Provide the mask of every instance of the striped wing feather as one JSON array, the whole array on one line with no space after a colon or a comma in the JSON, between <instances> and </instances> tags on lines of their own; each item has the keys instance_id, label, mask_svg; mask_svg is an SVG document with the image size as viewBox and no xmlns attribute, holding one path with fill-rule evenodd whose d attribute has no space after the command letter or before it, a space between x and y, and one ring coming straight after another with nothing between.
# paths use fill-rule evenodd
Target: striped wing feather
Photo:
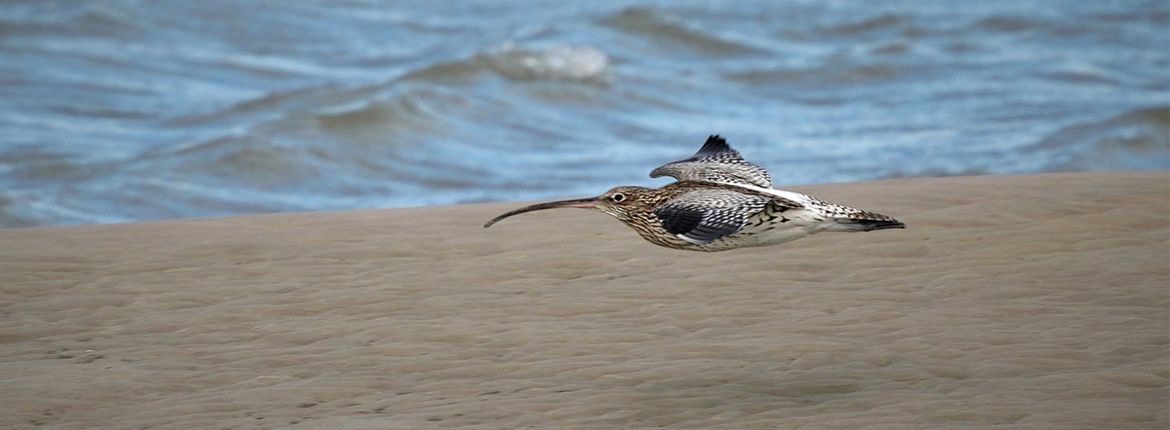
<instances>
[{"instance_id":1,"label":"striped wing feather","mask_svg":"<svg viewBox=\"0 0 1170 430\"><path fill-rule=\"evenodd\" d=\"M768 171L764 168L746 161L740 154L729 146L723 138L717 135L711 135L701 149L693 156L687 159L669 163L652 170L650 177L671 176L680 181L692 181L738 185L748 184L769 189L772 185L772 180Z\"/></svg>"},{"instance_id":2,"label":"striped wing feather","mask_svg":"<svg viewBox=\"0 0 1170 430\"><path fill-rule=\"evenodd\" d=\"M739 232L753 214L765 208L770 198L721 189L701 189L684 193L657 207L654 212L665 230L685 241L699 245L706 244L726 236Z\"/></svg>"}]
</instances>

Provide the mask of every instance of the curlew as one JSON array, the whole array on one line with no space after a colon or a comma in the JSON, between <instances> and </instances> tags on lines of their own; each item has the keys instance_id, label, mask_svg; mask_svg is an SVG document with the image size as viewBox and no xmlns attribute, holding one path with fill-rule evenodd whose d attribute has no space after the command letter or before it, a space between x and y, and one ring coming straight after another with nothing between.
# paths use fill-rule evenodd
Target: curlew
<instances>
[{"instance_id":1,"label":"curlew","mask_svg":"<svg viewBox=\"0 0 1170 430\"><path fill-rule=\"evenodd\" d=\"M746 161L718 135L711 135L695 156L658 167L651 172L650 177L672 176L678 181L656 189L636 186L618 186L596 197L540 203L504 213L485 224L486 228L507 217L537 210L557 208L583 208L599 210L620 220L649 242L668 248L698 251L720 251L746 247L770 245L791 241L822 231L852 232L904 228L904 224L888 216L824 201L804 194L772 188L771 176L766 169Z\"/></svg>"}]
</instances>

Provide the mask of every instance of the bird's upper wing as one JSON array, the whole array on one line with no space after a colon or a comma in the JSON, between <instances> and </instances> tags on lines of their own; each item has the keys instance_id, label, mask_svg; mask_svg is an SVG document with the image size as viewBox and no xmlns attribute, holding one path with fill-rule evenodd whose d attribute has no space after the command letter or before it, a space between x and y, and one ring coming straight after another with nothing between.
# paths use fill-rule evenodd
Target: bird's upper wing
<instances>
[{"instance_id":1,"label":"bird's upper wing","mask_svg":"<svg viewBox=\"0 0 1170 430\"><path fill-rule=\"evenodd\" d=\"M717 135L712 135L695 155L687 159L669 163L652 170L650 177L671 176L681 181L694 181L733 184L747 184L765 188L771 188L772 180L768 171L762 167L748 162L742 158L740 154L729 146L724 139Z\"/></svg>"},{"instance_id":2,"label":"bird's upper wing","mask_svg":"<svg viewBox=\"0 0 1170 430\"><path fill-rule=\"evenodd\" d=\"M654 212L666 231L690 243L701 245L740 231L752 215L763 210L770 204L777 204L776 200L764 196L723 189L700 189L683 193L657 207Z\"/></svg>"}]
</instances>

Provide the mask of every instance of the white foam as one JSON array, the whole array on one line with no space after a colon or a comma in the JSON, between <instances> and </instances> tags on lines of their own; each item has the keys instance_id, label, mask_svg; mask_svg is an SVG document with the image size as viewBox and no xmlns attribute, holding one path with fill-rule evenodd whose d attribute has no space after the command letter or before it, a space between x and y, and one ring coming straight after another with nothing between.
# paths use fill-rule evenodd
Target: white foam
<instances>
[{"instance_id":1,"label":"white foam","mask_svg":"<svg viewBox=\"0 0 1170 430\"><path fill-rule=\"evenodd\" d=\"M586 46L555 45L542 49L532 49L517 47L509 43L492 51L486 58L490 67L500 74L513 79L544 79L599 83L607 83L610 79L609 67L610 59L606 54L597 48Z\"/></svg>"}]
</instances>

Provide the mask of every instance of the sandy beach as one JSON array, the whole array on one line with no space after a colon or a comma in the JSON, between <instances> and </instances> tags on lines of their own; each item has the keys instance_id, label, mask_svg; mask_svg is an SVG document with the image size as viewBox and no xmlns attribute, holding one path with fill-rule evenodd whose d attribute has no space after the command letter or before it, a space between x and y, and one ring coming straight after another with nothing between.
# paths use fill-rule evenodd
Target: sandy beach
<instances>
[{"instance_id":1,"label":"sandy beach","mask_svg":"<svg viewBox=\"0 0 1170 430\"><path fill-rule=\"evenodd\" d=\"M823 233L788 244L715 253L677 251L653 246L607 215L583 210L546 211L518 216L485 230L484 221L521 203L330 213L287 214L0 231L0 428L303 428L360 429L472 428L965 429L1167 429L1170 415L1170 172L895 179L863 183L783 187L897 217L908 229L851 234Z\"/></svg>"}]
</instances>

